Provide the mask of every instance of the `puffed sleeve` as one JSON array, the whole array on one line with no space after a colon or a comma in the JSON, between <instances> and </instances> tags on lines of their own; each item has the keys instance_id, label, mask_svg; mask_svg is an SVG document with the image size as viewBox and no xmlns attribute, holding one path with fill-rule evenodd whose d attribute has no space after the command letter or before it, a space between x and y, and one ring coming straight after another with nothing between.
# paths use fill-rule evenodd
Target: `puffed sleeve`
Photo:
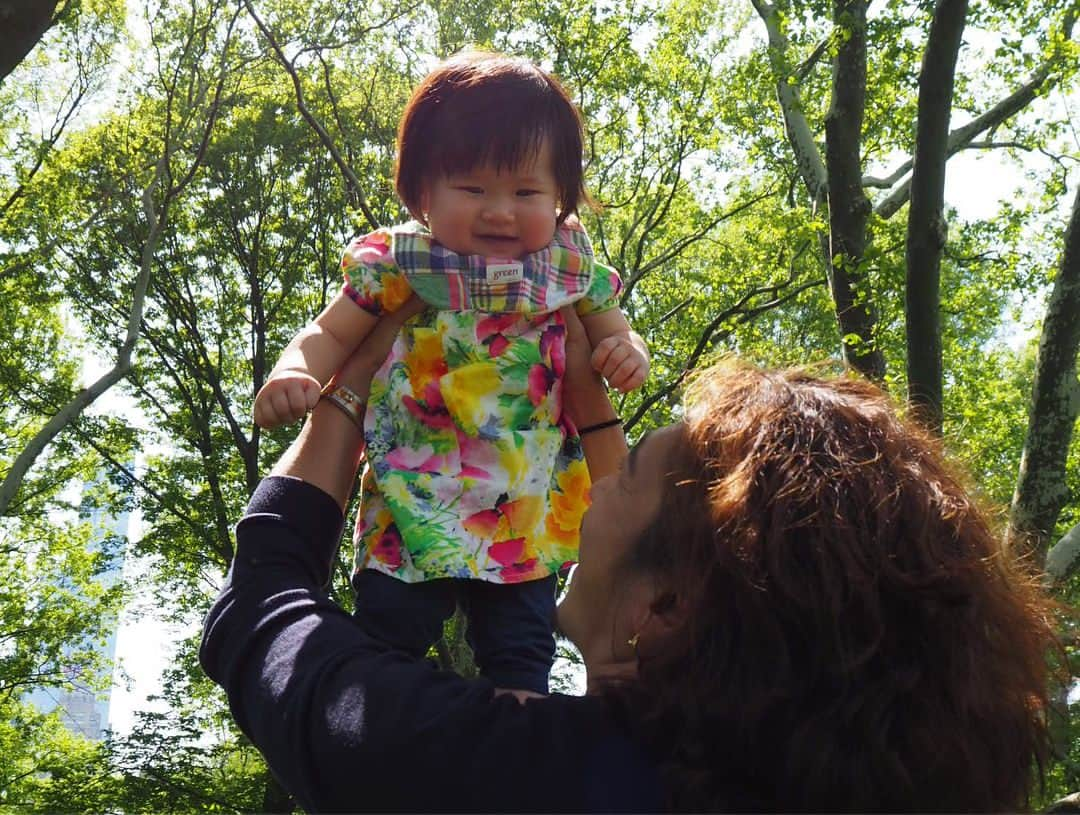
<instances>
[{"instance_id":1,"label":"puffed sleeve","mask_svg":"<svg viewBox=\"0 0 1080 815\"><path fill-rule=\"evenodd\" d=\"M380 229L350 243L343 253L341 264L344 280L344 293L358 305L375 316L396 311L411 295L412 289L404 274L395 261L392 250L392 237L389 229Z\"/></svg>"},{"instance_id":2,"label":"puffed sleeve","mask_svg":"<svg viewBox=\"0 0 1080 815\"><path fill-rule=\"evenodd\" d=\"M619 296L624 288L621 278L616 270L599 262L595 262L591 283L584 297L575 303L576 312L581 316L586 316L603 312L619 306Z\"/></svg>"}]
</instances>

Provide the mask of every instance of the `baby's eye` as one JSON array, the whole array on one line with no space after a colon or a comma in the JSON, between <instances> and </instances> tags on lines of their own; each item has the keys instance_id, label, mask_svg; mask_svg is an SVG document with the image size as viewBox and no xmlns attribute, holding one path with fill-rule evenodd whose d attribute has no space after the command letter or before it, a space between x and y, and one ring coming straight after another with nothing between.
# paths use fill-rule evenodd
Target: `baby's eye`
<instances>
[{"instance_id":1,"label":"baby's eye","mask_svg":"<svg viewBox=\"0 0 1080 815\"><path fill-rule=\"evenodd\" d=\"M523 189L519 189L516 194L520 197L527 197L537 195L541 192L535 189L525 188Z\"/></svg>"},{"instance_id":2,"label":"baby's eye","mask_svg":"<svg viewBox=\"0 0 1080 815\"><path fill-rule=\"evenodd\" d=\"M483 188L478 186L472 185L460 185L456 188L470 194L483 194Z\"/></svg>"}]
</instances>

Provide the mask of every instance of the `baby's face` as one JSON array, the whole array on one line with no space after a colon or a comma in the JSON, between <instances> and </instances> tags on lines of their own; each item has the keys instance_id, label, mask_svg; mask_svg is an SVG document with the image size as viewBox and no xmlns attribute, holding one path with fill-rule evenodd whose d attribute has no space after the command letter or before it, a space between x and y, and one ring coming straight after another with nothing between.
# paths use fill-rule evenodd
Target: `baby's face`
<instances>
[{"instance_id":1,"label":"baby's face","mask_svg":"<svg viewBox=\"0 0 1080 815\"><path fill-rule=\"evenodd\" d=\"M549 145L545 139L535 157L513 168L498 169L489 165L479 165L470 171L437 177L427 185L422 193L421 205L434 238L448 248L460 254L470 254L502 259L517 259L550 244L556 228L558 189Z\"/></svg>"}]
</instances>

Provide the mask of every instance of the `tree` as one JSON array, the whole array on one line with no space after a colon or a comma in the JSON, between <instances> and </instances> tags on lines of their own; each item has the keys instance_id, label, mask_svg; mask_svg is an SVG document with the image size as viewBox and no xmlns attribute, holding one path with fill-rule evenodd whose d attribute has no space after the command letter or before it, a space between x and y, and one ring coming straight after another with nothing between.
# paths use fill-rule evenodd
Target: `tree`
<instances>
[{"instance_id":1,"label":"tree","mask_svg":"<svg viewBox=\"0 0 1080 815\"><path fill-rule=\"evenodd\" d=\"M77 392L38 429L9 464L0 487L0 516L7 514L28 471L52 440L99 397L127 375L131 368L132 354L141 323L146 291L150 281L154 255L170 202L191 179L201 158L197 152L191 168L174 168L170 166L175 150L175 141L191 137L184 131L198 126L192 118L175 123L168 116L163 130L161 155L153 165L153 174L140 195L147 233L140 250L139 271L133 282L124 338L118 349L114 366L90 386ZM197 29L189 29L189 37L183 45L184 56L199 61L201 55L192 52L199 46ZM213 85L205 80L198 86L189 85L187 91L194 92L201 105ZM217 92L211 101L207 128L211 128L216 114L216 101L221 89L222 76L217 83ZM180 88L166 87L166 94L170 102ZM166 176L177 181L161 190L162 181ZM8 200L5 210L13 203L17 193L22 194L21 186ZM161 204L154 202L160 196ZM224 47L227 54L228 39ZM32 175L40 165L35 165Z\"/></svg>"},{"instance_id":2,"label":"tree","mask_svg":"<svg viewBox=\"0 0 1080 815\"><path fill-rule=\"evenodd\" d=\"M48 29L57 23L61 14L69 13L76 4L62 0L54 0L50 2L35 2L35 0L5 0L0 6L0 20L4 34L0 41L0 80L7 76L38 42Z\"/></svg>"},{"instance_id":3,"label":"tree","mask_svg":"<svg viewBox=\"0 0 1080 815\"><path fill-rule=\"evenodd\" d=\"M869 219L864 191L868 188L889 189L888 195L871 205L875 221L891 219L911 196L913 159L904 160L890 175L880 179L859 170L866 161L860 148L868 139L862 110L866 92L866 3L835 2L832 8L833 29L813 48L802 64L797 64L789 34L791 5L785 2L769 3L752 0L769 36L769 59L789 142L802 181L813 203L828 197L830 223L829 240L821 242L844 343L844 358L852 367L877 380L885 377L885 360L881 352L876 315L880 305L871 286L867 258ZM1060 20L1060 27L1051 27L1043 58L1025 82L948 135L945 159L974 144L977 136L1002 126L1043 92L1072 75L1070 40L1075 12L1069 8L1055 17L1050 3L1051 18ZM823 120L826 133L824 162L801 93L823 53L835 49L831 84L832 102ZM885 74L897 66L889 61L900 54L904 35L911 31L906 8L887 9L876 22L876 43ZM892 118L901 116L909 89L900 84L887 111ZM887 145L909 151L910 141L901 134L900 142L875 140L874 151L880 155ZM935 336L910 335L908 350L928 345L933 348ZM880 120L870 124L874 129L894 126ZM921 310L907 315L920 326ZM944 3L939 7L943 14L955 7ZM913 306L927 308L927 300L918 300ZM942 108L927 104L924 114ZM879 105L890 97L881 92ZM930 309L937 298L930 294Z\"/></svg>"},{"instance_id":4,"label":"tree","mask_svg":"<svg viewBox=\"0 0 1080 815\"><path fill-rule=\"evenodd\" d=\"M1053 578L1061 580L1075 567L1080 534L1075 526L1047 554L1061 510L1069 496L1066 480L1066 463L1080 408L1080 381L1077 374L1077 361L1080 350L1080 256L1080 192L1078 188L1065 234L1060 264L1044 318L1028 420L1028 428L1009 516L1009 545L1029 551L1037 564L1046 561L1047 569Z\"/></svg>"},{"instance_id":5,"label":"tree","mask_svg":"<svg viewBox=\"0 0 1080 815\"><path fill-rule=\"evenodd\" d=\"M114 98L80 120L70 102L54 106L41 133L30 125L34 95L51 86L36 66L64 62L54 29L0 88L4 158L0 165L0 332L0 471L6 472L35 435L78 394L79 342L119 366L111 390L137 403L143 422L88 406L51 437L8 505L5 575L15 574L67 483L104 464L124 486L106 499L140 508L146 529L137 551L155 564L152 581L163 605L179 616L203 612L234 550L231 529L255 485L295 430L260 431L250 420L251 402L284 343L319 311L338 285L339 250L353 234L405 217L391 185L395 124L410 90L432 61L469 44L515 51L553 68L565 81L588 122L587 184L603 209L582 213L600 257L624 274L623 307L653 348L654 376L617 405L633 435L678 416L678 391L688 372L718 353L737 353L769 364L848 364L913 397L934 374L904 374L923 345L943 372L940 403L945 443L963 456L989 500L1008 502L1021 454L1036 363L1033 350L1015 351L1001 338L1018 302L1043 297L1061 233L1046 212L1068 183L1067 125L1046 94L1069 86L1076 64L1069 3L1041 0L1015 5L969 0L962 48L943 17L956 4L836 2L722 4L713 0L399 2L375 2L359 17L326 0L247 0L243 4L165 0L147 10L147 32ZM165 693L170 709L131 735L92 749L57 739L33 742L21 757L20 803L36 810L290 810L195 663L193 643L184 643ZM971 151L1029 156L1047 197L1018 196L988 218L967 218L939 196L946 162ZM1080 521L1080 452L1074 439L1060 450L1067 495L1047 540ZM939 259L940 285L925 274L925 297L909 303L925 263L904 256L917 243ZM952 90L931 100L936 67L957 63ZM349 564L341 558L332 592L347 607ZM443 657L459 666L460 629L450 626ZM1044 339L1056 352L1066 345L1048 314ZM0 594L0 619L17 619L20 603ZM72 619L70 636L95 634L86 614ZM142 310L132 322L135 281L146 280ZM937 308L940 328L907 325ZM212 751L193 740L198 731L218 734ZM933 55L946 29L954 35L942 60ZM33 646L59 640L44 628ZM131 450L146 451L138 468L130 466ZM987 50L981 31L999 35Z\"/></svg>"},{"instance_id":6,"label":"tree","mask_svg":"<svg viewBox=\"0 0 1080 815\"><path fill-rule=\"evenodd\" d=\"M907 371L909 402L930 427L940 433L943 422L943 386L940 315L940 274L941 254L946 242L947 230L944 214L944 192L947 143L956 63L967 13L967 0L939 0L934 10L919 80L919 98L907 235L906 328L908 338Z\"/></svg>"}]
</instances>

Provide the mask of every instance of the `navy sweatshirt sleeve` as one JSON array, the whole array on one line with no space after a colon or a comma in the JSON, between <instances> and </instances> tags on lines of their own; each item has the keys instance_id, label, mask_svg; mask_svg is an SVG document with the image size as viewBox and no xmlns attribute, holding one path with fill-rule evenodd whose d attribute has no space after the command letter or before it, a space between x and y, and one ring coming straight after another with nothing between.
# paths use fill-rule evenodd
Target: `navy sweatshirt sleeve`
<instances>
[{"instance_id":1,"label":"navy sweatshirt sleeve","mask_svg":"<svg viewBox=\"0 0 1080 815\"><path fill-rule=\"evenodd\" d=\"M344 522L338 506L326 493L296 478L269 477L259 485L237 530L237 552L223 589L205 621L200 660L207 675L225 689L234 719L260 750L282 784L306 811L656 811L663 806L656 772L633 742L613 724L601 699L555 696L521 705L509 696L494 698L490 681L466 680L394 651L367 637L324 593Z\"/></svg>"}]
</instances>

